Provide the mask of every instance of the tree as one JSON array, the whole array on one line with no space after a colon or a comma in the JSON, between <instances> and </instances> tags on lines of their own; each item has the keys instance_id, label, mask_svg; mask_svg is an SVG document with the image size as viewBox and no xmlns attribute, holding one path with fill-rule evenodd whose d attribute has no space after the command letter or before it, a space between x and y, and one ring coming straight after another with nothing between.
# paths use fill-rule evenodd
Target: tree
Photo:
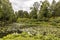
<instances>
[{"instance_id":1,"label":"tree","mask_svg":"<svg viewBox=\"0 0 60 40\"><path fill-rule=\"evenodd\" d=\"M59 17L58 16L60 17L60 0L56 3L56 5L54 11L55 17Z\"/></svg>"},{"instance_id":2,"label":"tree","mask_svg":"<svg viewBox=\"0 0 60 40\"><path fill-rule=\"evenodd\" d=\"M37 11L40 5L38 2L36 2L33 4L33 8L34 6Z\"/></svg>"},{"instance_id":3,"label":"tree","mask_svg":"<svg viewBox=\"0 0 60 40\"><path fill-rule=\"evenodd\" d=\"M23 14L24 14L24 18L29 18L29 15L27 11L24 11Z\"/></svg>"},{"instance_id":4,"label":"tree","mask_svg":"<svg viewBox=\"0 0 60 40\"><path fill-rule=\"evenodd\" d=\"M1 0L0 1L0 22L3 17L3 15L2 4Z\"/></svg>"},{"instance_id":5,"label":"tree","mask_svg":"<svg viewBox=\"0 0 60 40\"><path fill-rule=\"evenodd\" d=\"M56 17L55 16L55 12L56 2L57 1L53 0L51 6L51 8L52 16Z\"/></svg>"},{"instance_id":6,"label":"tree","mask_svg":"<svg viewBox=\"0 0 60 40\"><path fill-rule=\"evenodd\" d=\"M37 19L37 12L39 7L39 3L37 2L36 1L33 5L32 9L30 13L30 18Z\"/></svg>"},{"instance_id":7,"label":"tree","mask_svg":"<svg viewBox=\"0 0 60 40\"><path fill-rule=\"evenodd\" d=\"M42 3L42 4L40 8L40 10L38 16L39 21L40 20L44 20L49 18L51 14L50 9L50 5L48 1L46 0L43 2Z\"/></svg>"},{"instance_id":8,"label":"tree","mask_svg":"<svg viewBox=\"0 0 60 40\"><path fill-rule=\"evenodd\" d=\"M30 13L30 18L37 19L37 10L34 8Z\"/></svg>"},{"instance_id":9,"label":"tree","mask_svg":"<svg viewBox=\"0 0 60 40\"><path fill-rule=\"evenodd\" d=\"M0 0L0 21L4 22L6 24L7 21L12 22L14 19L13 20L14 16L14 11L13 11L11 3L10 4L9 0Z\"/></svg>"},{"instance_id":10,"label":"tree","mask_svg":"<svg viewBox=\"0 0 60 40\"><path fill-rule=\"evenodd\" d=\"M19 10L17 14L17 17L20 18L29 18L29 15L27 11Z\"/></svg>"},{"instance_id":11,"label":"tree","mask_svg":"<svg viewBox=\"0 0 60 40\"><path fill-rule=\"evenodd\" d=\"M24 14L23 15L23 10L19 10L18 13L18 17L23 18Z\"/></svg>"}]
</instances>

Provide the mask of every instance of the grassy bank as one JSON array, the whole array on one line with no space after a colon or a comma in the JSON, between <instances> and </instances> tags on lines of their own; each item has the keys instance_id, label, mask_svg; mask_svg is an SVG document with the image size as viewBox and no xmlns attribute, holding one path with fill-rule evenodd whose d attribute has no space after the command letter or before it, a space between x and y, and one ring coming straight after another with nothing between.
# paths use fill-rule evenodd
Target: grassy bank
<instances>
[{"instance_id":1,"label":"grassy bank","mask_svg":"<svg viewBox=\"0 0 60 40\"><path fill-rule=\"evenodd\" d=\"M60 38L56 37L55 34L51 34L43 35L38 34L34 36L29 34L25 32L21 33L23 34L10 34L0 39L1 40L60 40Z\"/></svg>"}]
</instances>

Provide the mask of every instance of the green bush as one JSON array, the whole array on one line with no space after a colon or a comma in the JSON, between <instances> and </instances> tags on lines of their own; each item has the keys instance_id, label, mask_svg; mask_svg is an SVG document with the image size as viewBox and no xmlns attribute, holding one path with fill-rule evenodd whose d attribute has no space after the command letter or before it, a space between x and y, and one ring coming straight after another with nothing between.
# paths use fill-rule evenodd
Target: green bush
<instances>
[{"instance_id":1,"label":"green bush","mask_svg":"<svg viewBox=\"0 0 60 40\"><path fill-rule=\"evenodd\" d=\"M57 18L52 18L48 21L53 22L60 23L60 17L55 17Z\"/></svg>"},{"instance_id":2,"label":"green bush","mask_svg":"<svg viewBox=\"0 0 60 40\"><path fill-rule=\"evenodd\" d=\"M25 22L29 19L27 18L18 18L17 21L18 23L23 22Z\"/></svg>"},{"instance_id":3,"label":"green bush","mask_svg":"<svg viewBox=\"0 0 60 40\"><path fill-rule=\"evenodd\" d=\"M30 23L30 24L34 22L38 22L38 20L37 19L33 19L23 18L18 18L17 21L17 23Z\"/></svg>"}]
</instances>

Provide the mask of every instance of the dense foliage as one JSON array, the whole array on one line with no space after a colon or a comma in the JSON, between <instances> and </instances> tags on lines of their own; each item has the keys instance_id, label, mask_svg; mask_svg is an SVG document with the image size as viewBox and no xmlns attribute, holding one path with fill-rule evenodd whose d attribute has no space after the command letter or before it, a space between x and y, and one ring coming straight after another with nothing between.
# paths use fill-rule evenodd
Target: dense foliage
<instances>
[{"instance_id":1,"label":"dense foliage","mask_svg":"<svg viewBox=\"0 0 60 40\"><path fill-rule=\"evenodd\" d=\"M1 25L0 26L4 26L7 24L13 22L11 21L15 21L14 17L15 18L14 12L12 8L11 3L10 4L9 0L0 0L0 23ZM3 25L3 24L4 24L5 25Z\"/></svg>"},{"instance_id":2,"label":"dense foliage","mask_svg":"<svg viewBox=\"0 0 60 40\"><path fill-rule=\"evenodd\" d=\"M30 34L23 32L25 33L19 34L11 34L6 36L1 39L0 40L60 40L60 38L54 36L56 35L53 34L48 34L44 36L43 35L39 35L39 34L35 36L29 35Z\"/></svg>"},{"instance_id":3,"label":"dense foliage","mask_svg":"<svg viewBox=\"0 0 60 40\"><path fill-rule=\"evenodd\" d=\"M1 38L0 39L1 40L60 40L60 1L56 2L57 1L53 0L51 4L47 1L49 0L46 0L40 3L36 2L32 5L34 6L30 8L32 10L29 12L21 10L16 11L18 12L14 12L13 8L12 10L12 6L10 2L8 1L10 0L0 0L0 37L3 37Z\"/></svg>"},{"instance_id":4,"label":"dense foliage","mask_svg":"<svg viewBox=\"0 0 60 40\"><path fill-rule=\"evenodd\" d=\"M59 10L60 5L59 7L60 3L60 1L58 2L57 2L54 0L53 1L51 5L48 1L49 0L45 0L43 3L42 1L40 5L38 2L36 2L32 5L34 6L30 8L31 10L32 11L28 13L27 11L20 10L14 13L13 9L12 8L11 3L7 0L0 0L0 22L5 22L3 23L7 22L6 23L12 22L16 22L17 19L22 18L35 19L39 20L40 21L47 21L51 18L54 17L52 18L59 17L60 13L59 15L60 11ZM4 24L2 23L0 23L0 24ZM42 4L42 5L41 6L41 4ZM39 9L40 9L40 10L39 11Z\"/></svg>"}]
</instances>

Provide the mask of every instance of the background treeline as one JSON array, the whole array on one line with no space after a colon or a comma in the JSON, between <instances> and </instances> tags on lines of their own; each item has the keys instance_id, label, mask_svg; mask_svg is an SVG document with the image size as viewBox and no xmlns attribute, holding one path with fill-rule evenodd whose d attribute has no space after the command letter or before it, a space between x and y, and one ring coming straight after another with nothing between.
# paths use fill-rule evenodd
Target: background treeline
<instances>
[{"instance_id":1,"label":"background treeline","mask_svg":"<svg viewBox=\"0 0 60 40\"><path fill-rule=\"evenodd\" d=\"M45 0L44 2L40 1L40 3L36 2L32 5L34 6L30 8L32 10L28 13L27 11L19 10L18 12L14 12L14 10L13 10L10 2L8 1L10 0L0 0L0 24L4 24L5 22L5 26L7 22L8 23L17 22L15 21L19 18L26 18L33 19L37 19L42 21L42 20L46 21L50 19L48 18L53 18L60 17L60 1L56 2L57 1L53 0L51 4L47 1L49 0ZM42 5L41 6L41 4L42 4ZM39 9L40 9L40 10L39 11Z\"/></svg>"},{"instance_id":2,"label":"background treeline","mask_svg":"<svg viewBox=\"0 0 60 40\"><path fill-rule=\"evenodd\" d=\"M31 10L32 11L28 13L27 11L20 10L15 14L19 15L16 17L24 18L28 18L41 20L45 20L53 17L53 18L58 17L60 16L60 1L56 2L57 1L53 0L51 4L47 1L49 0L45 0L44 2L40 2L40 4L37 2L36 2L32 5L34 6L30 8ZM41 6L41 4L42 4L42 5ZM40 10L39 11L39 9L40 9Z\"/></svg>"}]
</instances>

